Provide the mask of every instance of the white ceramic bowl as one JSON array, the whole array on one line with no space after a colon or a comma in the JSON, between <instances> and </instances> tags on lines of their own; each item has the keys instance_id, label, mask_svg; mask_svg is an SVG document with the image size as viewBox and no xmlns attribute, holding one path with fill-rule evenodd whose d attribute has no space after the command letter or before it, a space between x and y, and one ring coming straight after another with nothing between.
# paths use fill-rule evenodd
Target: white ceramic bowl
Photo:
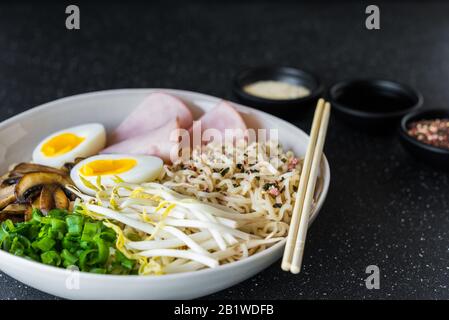
<instances>
[{"instance_id":1,"label":"white ceramic bowl","mask_svg":"<svg viewBox=\"0 0 449 320\"><path fill-rule=\"evenodd\" d=\"M238 283L258 273L281 257L285 240L244 260L210 269L186 273L160 276L134 276L102 275L76 272L46 265L24 259L0 250L0 270L27 285L57 296L73 299L192 299L219 291ZM53 101L32 109L0 123L0 172L5 172L10 164L30 160L33 149L42 138L57 130L89 122L101 122L108 131L118 125L134 107L150 93L158 89L125 89L96 92L78 95ZM279 140L285 148L289 148L299 155L305 155L308 137L302 130L285 121L263 112L243 106L236 105L250 128L279 128ZM177 96L187 103L196 117L214 106L221 99L206 95L187 91L161 89ZM328 190L330 179L329 166L325 158L321 174L324 179L323 189L317 201L317 205L310 222L316 217L325 199Z\"/></svg>"}]
</instances>

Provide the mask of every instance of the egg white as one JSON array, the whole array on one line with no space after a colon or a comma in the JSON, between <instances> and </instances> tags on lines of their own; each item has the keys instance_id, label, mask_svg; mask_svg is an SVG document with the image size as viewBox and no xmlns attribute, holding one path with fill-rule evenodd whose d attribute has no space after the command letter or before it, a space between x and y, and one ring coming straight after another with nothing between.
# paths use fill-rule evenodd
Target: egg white
<instances>
[{"instance_id":1,"label":"egg white","mask_svg":"<svg viewBox=\"0 0 449 320\"><path fill-rule=\"evenodd\" d=\"M45 165L58 168L69 162L73 162L78 157L88 157L96 154L106 146L106 132L104 126L98 123L92 123L73 127L56 132L47 137L37 145L33 153L33 162L39 164ZM71 150L63 154L51 157L45 155L41 150L43 145L48 141L54 137L65 133L71 133L84 138L84 141Z\"/></svg>"},{"instance_id":2,"label":"egg white","mask_svg":"<svg viewBox=\"0 0 449 320\"><path fill-rule=\"evenodd\" d=\"M97 176L85 176L80 173L80 169L86 164L98 160L129 159L133 159L137 161L136 165L127 171L116 175L112 174L101 175L101 184L106 187L111 187L116 185L116 178L117 176L128 183L139 183L150 182L159 176L163 167L163 162L160 158L153 156L141 156L121 154L103 154L90 157L81 161L72 168L70 175L77 188L85 194L94 195L95 191L86 186L83 182L80 177L81 176L95 186L97 181Z\"/></svg>"}]
</instances>

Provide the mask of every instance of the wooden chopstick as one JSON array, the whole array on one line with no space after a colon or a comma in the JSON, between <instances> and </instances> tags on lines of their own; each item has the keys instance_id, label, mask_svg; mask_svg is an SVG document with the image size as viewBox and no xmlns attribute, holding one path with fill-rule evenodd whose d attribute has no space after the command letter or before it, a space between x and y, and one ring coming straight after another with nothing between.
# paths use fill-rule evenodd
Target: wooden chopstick
<instances>
[{"instance_id":1,"label":"wooden chopstick","mask_svg":"<svg viewBox=\"0 0 449 320\"><path fill-rule=\"evenodd\" d=\"M295 241L296 241L303 204L306 193L306 188L310 173L314 152L322 117L324 106L324 99L319 99L314 115L310 136L309 143L307 149L299 182L298 191L296 195L295 202L286 243L281 266L284 271L289 271L291 267L292 258L295 246Z\"/></svg>"},{"instance_id":2,"label":"wooden chopstick","mask_svg":"<svg viewBox=\"0 0 449 320\"><path fill-rule=\"evenodd\" d=\"M312 207L313 197L319 169L322 157L324 144L328 126L330 114L330 104L326 101L320 123L320 126L315 148L309 177L300 220L298 231L296 236L295 247L290 269L292 273L296 274L300 272L301 268L306 236L308 228L310 214Z\"/></svg>"}]
</instances>

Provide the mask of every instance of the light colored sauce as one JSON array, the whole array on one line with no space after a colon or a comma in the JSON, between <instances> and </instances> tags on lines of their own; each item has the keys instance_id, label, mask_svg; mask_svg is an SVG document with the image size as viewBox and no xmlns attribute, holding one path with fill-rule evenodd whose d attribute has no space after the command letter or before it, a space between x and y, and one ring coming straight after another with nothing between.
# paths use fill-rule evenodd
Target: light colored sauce
<instances>
[{"instance_id":1,"label":"light colored sauce","mask_svg":"<svg viewBox=\"0 0 449 320\"><path fill-rule=\"evenodd\" d=\"M310 90L304 86L291 84L286 82L278 81L258 81L251 84L244 86L243 90L247 93L258 97L275 100L281 100L296 99L304 97L310 95Z\"/></svg>"}]
</instances>

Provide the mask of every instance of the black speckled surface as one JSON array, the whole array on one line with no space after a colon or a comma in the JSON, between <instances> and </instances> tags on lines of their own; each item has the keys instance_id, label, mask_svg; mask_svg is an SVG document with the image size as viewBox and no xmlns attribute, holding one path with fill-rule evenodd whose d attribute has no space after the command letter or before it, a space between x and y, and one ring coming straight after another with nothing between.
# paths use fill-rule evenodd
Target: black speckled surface
<instances>
[{"instance_id":1,"label":"black speckled surface","mask_svg":"<svg viewBox=\"0 0 449 320\"><path fill-rule=\"evenodd\" d=\"M231 77L244 66L263 64L283 64L304 67L317 73L328 84L341 79L357 77L383 77L405 82L419 89L425 97L425 107L449 107L449 3L412 3L381 4L381 31L367 31L364 27L364 6L358 3L322 4L204 4L153 6L141 4L81 5L81 31L67 31L64 27L64 6L54 3L35 5L0 5L0 121L42 103L73 94L104 89L134 87L167 87L198 91L231 99ZM330 192L320 215L309 232L303 272L297 276L282 272L278 262L250 280L206 298L311 299L342 298L371 299L445 299L449 298L449 175L415 161L402 149L394 135L376 136L352 130L333 117L326 150L331 166L332 179ZM0 299L56 299L51 296L28 287L0 273ZM377 264L381 271L380 290L367 290L364 283L366 266ZM305 130L309 130L310 114L294 123Z\"/></svg>"}]
</instances>

